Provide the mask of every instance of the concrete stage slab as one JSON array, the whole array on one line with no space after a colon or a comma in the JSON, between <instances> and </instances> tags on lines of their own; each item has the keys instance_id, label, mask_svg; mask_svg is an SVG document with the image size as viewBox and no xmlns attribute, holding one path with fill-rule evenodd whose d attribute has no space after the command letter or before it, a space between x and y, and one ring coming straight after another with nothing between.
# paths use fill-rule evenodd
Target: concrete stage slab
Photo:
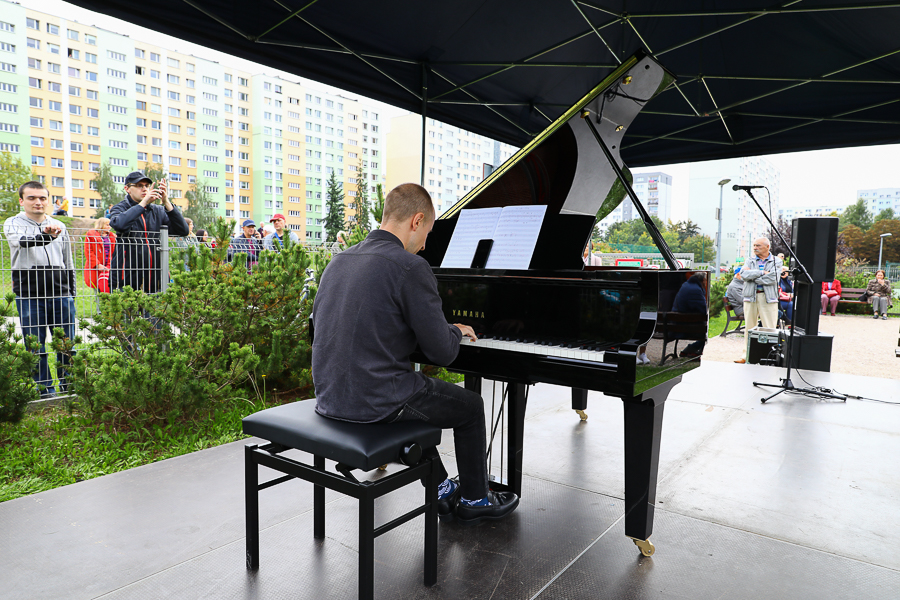
<instances>
[{"instance_id":1,"label":"concrete stage slab","mask_svg":"<svg viewBox=\"0 0 900 600\"><path fill-rule=\"evenodd\" d=\"M707 362L673 389L665 409L654 536L657 554L644 559L623 533L623 465L621 401L591 392L586 423L570 410L567 388L538 385L530 389L525 431L524 488L520 507L507 521L470 528L441 523L438 585L422 586L422 520L403 525L376 540L376 596L383 598L828 598L891 597L900 587L900 558L894 544L900 532L900 483L894 461L900 450L900 406L850 398L846 403L782 394L763 406L753 381L778 381L785 371L768 367ZM3 566L3 599L173 598L355 598L357 553L355 502L328 492L326 540L312 538L312 485L292 481L261 492L261 569L253 574L244 568L243 447L249 439L0 504L0 562ZM888 402L900 403L900 381L803 371L809 383ZM420 501L421 490L410 486L378 501L378 523L387 521ZM454 472L452 434L447 432L440 447L449 471ZM485 386L486 405L490 406L490 386Z\"/></svg>"}]
</instances>

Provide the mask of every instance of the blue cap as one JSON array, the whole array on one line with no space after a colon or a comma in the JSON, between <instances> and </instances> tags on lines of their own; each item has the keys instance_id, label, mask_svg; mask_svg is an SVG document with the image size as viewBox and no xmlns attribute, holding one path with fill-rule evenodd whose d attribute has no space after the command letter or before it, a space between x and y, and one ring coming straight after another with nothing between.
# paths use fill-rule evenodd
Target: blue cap
<instances>
[{"instance_id":1,"label":"blue cap","mask_svg":"<svg viewBox=\"0 0 900 600\"><path fill-rule=\"evenodd\" d=\"M735 275L736 274L741 272L741 267L736 267L734 271Z\"/></svg>"},{"instance_id":2,"label":"blue cap","mask_svg":"<svg viewBox=\"0 0 900 600\"><path fill-rule=\"evenodd\" d=\"M243 221L242 226L242 227L246 227L250 226L255 227L255 222L251 219L247 219Z\"/></svg>"}]
</instances>

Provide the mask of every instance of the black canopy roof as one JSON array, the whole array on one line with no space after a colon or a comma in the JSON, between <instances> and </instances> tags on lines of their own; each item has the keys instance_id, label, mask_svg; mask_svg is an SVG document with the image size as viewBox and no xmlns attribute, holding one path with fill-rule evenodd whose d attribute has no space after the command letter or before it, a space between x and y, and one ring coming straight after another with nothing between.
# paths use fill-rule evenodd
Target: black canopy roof
<instances>
[{"instance_id":1,"label":"black canopy roof","mask_svg":"<svg viewBox=\"0 0 900 600\"><path fill-rule=\"evenodd\" d=\"M522 147L630 55L643 48L678 77L677 83L651 101L629 127L621 156L630 167L813 149L895 143L900 141L900 2L854 2L850 0L784 0L780 2L745 0L389 0L385 1L343 0L70 0L73 4L129 21L167 34L419 113L425 108L429 117Z\"/></svg>"}]
</instances>

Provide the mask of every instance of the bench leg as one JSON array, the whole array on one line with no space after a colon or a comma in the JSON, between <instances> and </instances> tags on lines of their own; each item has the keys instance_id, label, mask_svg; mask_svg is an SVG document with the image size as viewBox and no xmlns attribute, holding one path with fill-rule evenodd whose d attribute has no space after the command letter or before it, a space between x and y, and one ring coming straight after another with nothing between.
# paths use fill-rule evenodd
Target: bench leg
<instances>
[{"instance_id":1,"label":"bench leg","mask_svg":"<svg viewBox=\"0 0 900 600\"><path fill-rule=\"evenodd\" d=\"M359 500L359 596L359 600L373 600L374 590L374 498L367 488Z\"/></svg>"},{"instance_id":2,"label":"bench leg","mask_svg":"<svg viewBox=\"0 0 900 600\"><path fill-rule=\"evenodd\" d=\"M257 445L247 445L244 452L245 458L245 510L246 532L246 563L248 569L255 570L259 568L259 515L258 492L258 467L253 452L257 449Z\"/></svg>"},{"instance_id":3,"label":"bench leg","mask_svg":"<svg viewBox=\"0 0 900 600\"><path fill-rule=\"evenodd\" d=\"M429 507L425 513L424 558L424 585L431 586L437 582L437 551L438 529L438 488L439 484L437 472L439 457L434 457L429 459L431 469L426 477L425 494L425 501Z\"/></svg>"},{"instance_id":4,"label":"bench leg","mask_svg":"<svg viewBox=\"0 0 900 600\"><path fill-rule=\"evenodd\" d=\"M314 505L314 539L325 539L325 487L318 485L314 485L313 495ZM314 468L325 470L325 458L317 455L314 458Z\"/></svg>"}]
</instances>

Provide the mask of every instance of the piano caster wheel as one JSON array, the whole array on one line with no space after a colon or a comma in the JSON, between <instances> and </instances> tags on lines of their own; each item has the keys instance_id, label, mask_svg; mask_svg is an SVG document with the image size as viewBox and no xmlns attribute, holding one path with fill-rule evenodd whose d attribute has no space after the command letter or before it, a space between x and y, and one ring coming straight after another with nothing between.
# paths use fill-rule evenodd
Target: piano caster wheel
<instances>
[{"instance_id":1,"label":"piano caster wheel","mask_svg":"<svg viewBox=\"0 0 900 600\"><path fill-rule=\"evenodd\" d=\"M377 468L378 471L386 471L387 467L387 464L383 465L382 465Z\"/></svg>"},{"instance_id":2,"label":"piano caster wheel","mask_svg":"<svg viewBox=\"0 0 900 600\"><path fill-rule=\"evenodd\" d=\"M589 418L587 414L584 410L576 409L575 411L578 415L580 417L581 421L585 421Z\"/></svg>"},{"instance_id":3,"label":"piano caster wheel","mask_svg":"<svg viewBox=\"0 0 900 600\"><path fill-rule=\"evenodd\" d=\"M655 547L650 540L643 540L633 539L634 544L639 548L642 555L648 557L653 555L655 551Z\"/></svg>"}]
</instances>

